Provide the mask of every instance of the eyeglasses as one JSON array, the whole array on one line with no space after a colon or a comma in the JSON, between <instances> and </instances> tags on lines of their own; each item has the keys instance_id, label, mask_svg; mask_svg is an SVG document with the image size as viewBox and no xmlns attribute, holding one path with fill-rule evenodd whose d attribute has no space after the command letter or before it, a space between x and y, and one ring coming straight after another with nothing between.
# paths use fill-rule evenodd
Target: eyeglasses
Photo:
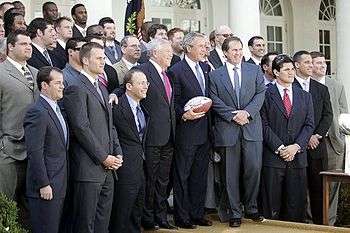
<instances>
[{"instance_id":1,"label":"eyeglasses","mask_svg":"<svg viewBox=\"0 0 350 233\"><path fill-rule=\"evenodd\" d=\"M147 81L144 81L140 82L136 82L132 83L132 85L135 84L133 85L143 86L147 86L147 88L150 84L151 83Z\"/></svg>"},{"instance_id":2,"label":"eyeglasses","mask_svg":"<svg viewBox=\"0 0 350 233\"><path fill-rule=\"evenodd\" d=\"M231 37L233 37L233 34L231 33L229 34L217 34L215 35L220 35L226 38Z\"/></svg>"}]
</instances>

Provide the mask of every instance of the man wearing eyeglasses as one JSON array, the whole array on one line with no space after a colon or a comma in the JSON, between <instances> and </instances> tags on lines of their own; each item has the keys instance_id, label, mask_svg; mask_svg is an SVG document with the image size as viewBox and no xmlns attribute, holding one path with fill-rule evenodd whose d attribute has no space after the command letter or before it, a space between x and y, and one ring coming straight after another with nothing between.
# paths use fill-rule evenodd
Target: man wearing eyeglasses
<instances>
[{"instance_id":1,"label":"man wearing eyeglasses","mask_svg":"<svg viewBox=\"0 0 350 233\"><path fill-rule=\"evenodd\" d=\"M251 56L249 60L246 61L248 62L256 65L260 65L262 57L265 55L266 51L266 43L262 36L254 36L248 41L248 45L251 55Z\"/></svg>"},{"instance_id":2,"label":"man wearing eyeglasses","mask_svg":"<svg viewBox=\"0 0 350 233\"><path fill-rule=\"evenodd\" d=\"M215 39L216 47L211 51L209 56L208 59L210 62L214 67L216 69L220 67L226 62L226 58L221 48L223 43L226 38L234 36L233 35L232 31L228 26L224 25L220 25L222 26L217 27L215 31Z\"/></svg>"}]
</instances>

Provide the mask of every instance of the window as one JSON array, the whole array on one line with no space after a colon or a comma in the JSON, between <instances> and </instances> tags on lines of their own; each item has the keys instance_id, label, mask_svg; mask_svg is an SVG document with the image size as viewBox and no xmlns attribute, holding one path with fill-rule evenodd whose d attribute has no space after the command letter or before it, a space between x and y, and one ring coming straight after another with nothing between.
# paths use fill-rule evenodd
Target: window
<instances>
[{"instance_id":1,"label":"window","mask_svg":"<svg viewBox=\"0 0 350 233\"><path fill-rule=\"evenodd\" d=\"M165 24L163 25L167 26L168 29L171 29L172 27L172 19L168 18L152 18L152 23L161 24Z\"/></svg>"},{"instance_id":2,"label":"window","mask_svg":"<svg viewBox=\"0 0 350 233\"><path fill-rule=\"evenodd\" d=\"M260 0L260 12L267 16L283 16L282 12L282 8L281 4L279 0Z\"/></svg>"},{"instance_id":3,"label":"window","mask_svg":"<svg viewBox=\"0 0 350 233\"><path fill-rule=\"evenodd\" d=\"M335 20L336 18L336 9L335 0L322 0L320 4L319 13L319 20L330 21Z\"/></svg>"},{"instance_id":4,"label":"window","mask_svg":"<svg viewBox=\"0 0 350 233\"><path fill-rule=\"evenodd\" d=\"M181 28L185 31L188 32L200 32L200 21L196 20L190 20L184 19L186 20L182 20Z\"/></svg>"},{"instance_id":5,"label":"window","mask_svg":"<svg viewBox=\"0 0 350 233\"><path fill-rule=\"evenodd\" d=\"M278 26L267 26L267 44L268 52L270 52L275 51L279 53L283 53L283 44L282 27Z\"/></svg>"},{"instance_id":6,"label":"window","mask_svg":"<svg viewBox=\"0 0 350 233\"><path fill-rule=\"evenodd\" d=\"M151 6L158 7L175 7L187 9L200 9L200 1L198 0L150 0L150 2Z\"/></svg>"},{"instance_id":7,"label":"window","mask_svg":"<svg viewBox=\"0 0 350 233\"><path fill-rule=\"evenodd\" d=\"M330 75L331 73L331 45L330 40L331 42L330 35L330 30L319 30L319 41L320 47L319 45L320 52L324 54L327 65L327 74Z\"/></svg>"}]
</instances>

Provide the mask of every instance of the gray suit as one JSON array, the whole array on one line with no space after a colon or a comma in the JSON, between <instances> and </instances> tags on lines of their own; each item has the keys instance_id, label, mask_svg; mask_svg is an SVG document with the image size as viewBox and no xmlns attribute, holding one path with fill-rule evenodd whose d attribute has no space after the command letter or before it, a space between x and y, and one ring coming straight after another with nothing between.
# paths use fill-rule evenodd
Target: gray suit
<instances>
[{"instance_id":1,"label":"gray suit","mask_svg":"<svg viewBox=\"0 0 350 233\"><path fill-rule=\"evenodd\" d=\"M123 60L122 58L121 60L117 62L117 63L113 65L113 68L116 70L119 83L119 85L122 85L124 82L124 77L125 75L129 70L126 65L124 61Z\"/></svg>"},{"instance_id":2,"label":"gray suit","mask_svg":"<svg viewBox=\"0 0 350 233\"><path fill-rule=\"evenodd\" d=\"M24 207L25 182L26 158L27 157L24 142L24 133L23 124L24 116L29 105L32 104L38 95L36 81L37 70L29 66L28 67L34 79L34 90L30 85L22 73L11 63L7 59L4 62L0 64L0 103L1 107L0 114L0 141L1 145L0 152L0 192L4 193L12 199L16 200L20 208Z\"/></svg>"},{"instance_id":3,"label":"gray suit","mask_svg":"<svg viewBox=\"0 0 350 233\"><path fill-rule=\"evenodd\" d=\"M242 63L241 68L241 85L239 102L241 107L238 108L237 99L227 69L226 65L219 68L209 74L210 80L209 84L210 92L210 96L213 101L214 123L214 143L222 157L222 172L221 176L224 180L222 182L222 194L220 198L219 216L223 221L233 218L241 218L242 214L240 206L240 200L244 200L245 209L246 213L253 214L257 213L257 208L256 199L258 195L262 157L262 126L260 114L260 109L264 101L265 87L262 73L258 66L247 63ZM248 124L241 126L232 121L235 110L246 110L250 115ZM243 173L244 197L240 199L239 186L241 160L243 165Z\"/></svg>"},{"instance_id":4,"label":"gray suit","mask_svg":"<svg viewBox=\"0 0 350 233\"><path fill-rule=\"evenodd\" d=\"M344 159L344 151L345 147L344 140L344 135L340 133L338 121L339 115L342 113L348 113L348 107L344 87L341 83L336 80L329 77L326 77L325 85L327 86L329 91L333 114L333 121L330 128L328 132L328 136L325 141L326 141L328 156L328 164L327 169L343 169ZM338 196L340 185L340 183L334 183L331 187L330 202L329 221L331 225L335 225L337 209L338 201Z\"/></svg>"}]
</instances>

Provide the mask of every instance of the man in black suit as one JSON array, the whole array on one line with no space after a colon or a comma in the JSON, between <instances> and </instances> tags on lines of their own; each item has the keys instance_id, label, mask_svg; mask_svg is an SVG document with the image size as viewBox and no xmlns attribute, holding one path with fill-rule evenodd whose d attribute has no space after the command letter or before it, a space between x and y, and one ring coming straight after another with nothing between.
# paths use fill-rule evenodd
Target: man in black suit
<instances>
[{"instance_id":1,"label":"man in black suit","mask_svg":"<svg viewBox=\"0 0 350 233\"><path fill-rule=\"evenodd\" d=\"M253 37L249 39L248 44L249 49L251 54L251 56L249 60L246 61L252 64L259 65L260 65L262 57L265 55L266 51L266 43L262 36L254 36Z\"/></svg>"},{"instance_id":2,"label":"man in black suit","mask_svg":"<svg viewBox=\"0 0 350 233\"><path fill-rule=\"evenodd\" d=\"M122 163L122 151L120 147L118 137L112 122L112 116L111 107L108 103L108 94L106 89L98 81L98 75L103 72L104 62L104 50L102 46L94 42L90 42L82 46L80 53L80 58L83 68L79 77L80 84L68 86L65 90L63 99L64 107L72 133L71 148L71 166L72 178L74 183L73 194L73 213L74 219L73 228L73 232L80 233L107 233L112 205L114 186L114 170L118 169Z\"/></svg>"},{"instance_id":3,"label":"man in black suit","mask_svg":"<svg viewBox=\"0 0 350 233\"><path fill-rule=\"evenodd\" d=\"M28 64L38 69L44 66L53 66L52 60L48 52L48 48L57 42L56 39L56 33L52 23L49 22L42 18L34 18L28 26L27 30L32 40L32 50L33 48L32 57L28 60Z\"/></svg>"},{"instance_id":4,"label":"man in black suit","mask_svg":"<svg viewBox=\"0 0 350 233\"><path fill-rule=\"evenodd\" d=\"M67 55L65 51L67 41L71 38L72 38L72 27L73 25L72 20L66 17L61 17L55 21L55 29L57 33L57 46L53 50L49 51L50 56L52 60L53 66L54 66L60 69L63 69L68 61L68 59Z\"/></svg>"},{"instance_id":5,"label":"man in black suit","mask_svg":"<svg viewBox=\"0 0 350 233\"><path fill-rule=\"evenodd\" d=\"M53 67L43 67L39 72L37 76L37 81L38 87L41 92L40 97L28 110L24 119L24 129L26 140L25 142L27 151L28 161L26 183L26 194L28 199L32 229L32 233L58 233L60 220L62 212L64 199L66 194L68 172L67 167L68 130L66 121L64 119L58 106L57 101L63 97L63 75L61 70Z\"/></svg>"},{"instance_id":6,"label":"man in black suit","mask_svg":"<svg viewBox=\"0 0 350 233\"><path fill-rule=\"evenodd\" d=\"M223 42L222 49L227 59L226 65L219 68L209 74L210 80L210 96L213 102L214 121L214 142L218 152L222 157L220 162L222 183L222 187L219 206L219 215L222 221L229 220L229 227L238 227L241 225L242 211L241 201L244 205L245 217L252 219L257 222L261 222L265 219L259 215L257 207L257 198L259 190L262 150L262 128L260 114L259 112L264 100L265 86L263 80L263 76L260 67L242 61L243 53L243 45L241 41L238 37L229 37ZM240 192L240 180L242 180L243 188L244 192Z\"/></svg>"},{"instance_id":7,"label":"man in black suit","mask_svg":"<svg viewBox=\"0 0 350 233\"><path fill-rule=\"evenodd\" d=\"M263 160L262 179L261 185L262 189L263 210L265 218L290 221L303 222L305 218L306 206L307 178L306 174L307 160L306 149L310 138L314 130L313 109L312 98L310 94L292 84L294 80L295 70L293 61L286 55L278 55L273 61L272 66L273 72L276 79L276 83L267 89L264 104L261 110L261 114L263 126L264 144Z\"/></svg>"},{"instance_id":8,"label":"man in black suit","mask_svg":"<svg viewBox=\"0 0 350 233\"><path fill-rule=\"evenodd\" d=\"M73 32L73 37L76 38L78 37L81 38L86 36L87 11L84 5L79 3L79 4L74 5L71 10L71 15L74 21Z\"/></svg>"},{"instance_id":9,"label":"man in black suit","mask_svg":"<svg viewBox=\"0 0 350 233\"><path fill-rule=\"evenodd\" d=\"M329 92L327 87L312 79L313 69L312 58L309 52L301 50L295 53L293 57L296 68L296 74L295 84L300 87L305 91L310 93L312 97L314 110L314 123L315 127L312 135L309 141L307 153L308 157L308 185L310 200L310 204L313 223L318 224L322 224L323 218L322 219L323 193L322 177L319 173L327 169L327 146L325 142L325 138L333 119L333 115Z\"/></svg>"},{"instance_id":10,"label":"man in black suit","mask_svg":"<svg viewBox=\"0 0 350 233\"><path fill-rule=\"evenodd\" d=\"M118 179L116 182L116 190L114 196L114 200L111 221L111 233L137 233L141 232L141 220L144 201L144 190L145 186L144 169L144 161L145 157L144 150L144 144L147 132L147 123L149 119L147 112L139 102L146 97L149 84L145 75L140 71L136 69L132 69L125 74L125 86L126 92L119 99L119 103L113 107L113 121L118 133L120 142L123 152L123 166L118 171Z\"/></svg>"},{"instance_id":11,"label":"man in black suit","mask_svg":"<svg viewBox=\"0 0 350 233\"><path fill-rule=\"evenodd\" d=\"M204 58L206 51L206 38L202 34L190 32L186 35L183 42L185 53L184 59L170 68L169 73L174 84L174 92L175 97L174 102L177 121L176 128L176 152L174 158L174 214L176 225L183 228L195 228L195 225L209 226L213 223L204 217L205 213L204 208L206 193L209 156L209 119L208 114L202 112L196 113L191 109L185 111L184 108L186 103L192 98L198 96L208 96L208 72L209 68L207 64L201 62Z\"/></svg>"},{"instance_id":12,"label":"man in black suit","mask_svg":"<svg viewBox=\"0 0 350 233\"><path fill-rule=\"evenodd\" d=\"M103 27L104 36L105 40L105 53L108 58L111 62L112 65L116 64L117 62L121 60L122 56L121 47L120 48L120 43L115 39L116 33L115 23L113 19L109 17L105 17L99 20L99 25Z\"/></svg>"},{"instance_id":13,"label":"man in black suit","mask_svg":"<svg viewBox=\"0 0 350 233\"><path fill-rule=\"evenodd\" d=\"M210 54L208 58L209 61L214 67L216 69L222 66L226 62L226 58L222 50L222 45L225 39L229 37L233 36L232 30L227 26L225 25L220 25L222 26L218 26L215 31L215 43L216 47L211 51L210 50Z\"/></svg>"},{"instance_id":14,"label":"man in black suit","mask_svg":"<svg viewBox=\"0 0 350 233\"><path fill-rule=\"evenodd\" d=\"M269 52L262 57L261 61L260 66L264 74L264 82L265 86L269 87L275 83L275 78L272 71L272 62L274 59L278 54L279 53L273 52Z\"/></svg>"},{"instance_id":15,"label":"man in black suit","mask_svg":"<svg viewBox=\"0 0 350 233\"><path fill-rule=\"evenodd\" d=\"M165 71L169 67L172 56L172 49L169 41L162 39L154 39L149 43L150 53L150 61L136 67L144 72L150 84L147 93L147 97L141 102L148 111L150 115L150 122L149 122L145 153L146 161L146 184L145 205L143 215L142 224L145 229L155 229L159 226L165 228L171 229L176 228L167 221L166 200L167 202L166 188L169 181L169 176L174 147L175 129L175 116L173 94L174 94L171 82Z\"/></svg>"}]
</instances>

